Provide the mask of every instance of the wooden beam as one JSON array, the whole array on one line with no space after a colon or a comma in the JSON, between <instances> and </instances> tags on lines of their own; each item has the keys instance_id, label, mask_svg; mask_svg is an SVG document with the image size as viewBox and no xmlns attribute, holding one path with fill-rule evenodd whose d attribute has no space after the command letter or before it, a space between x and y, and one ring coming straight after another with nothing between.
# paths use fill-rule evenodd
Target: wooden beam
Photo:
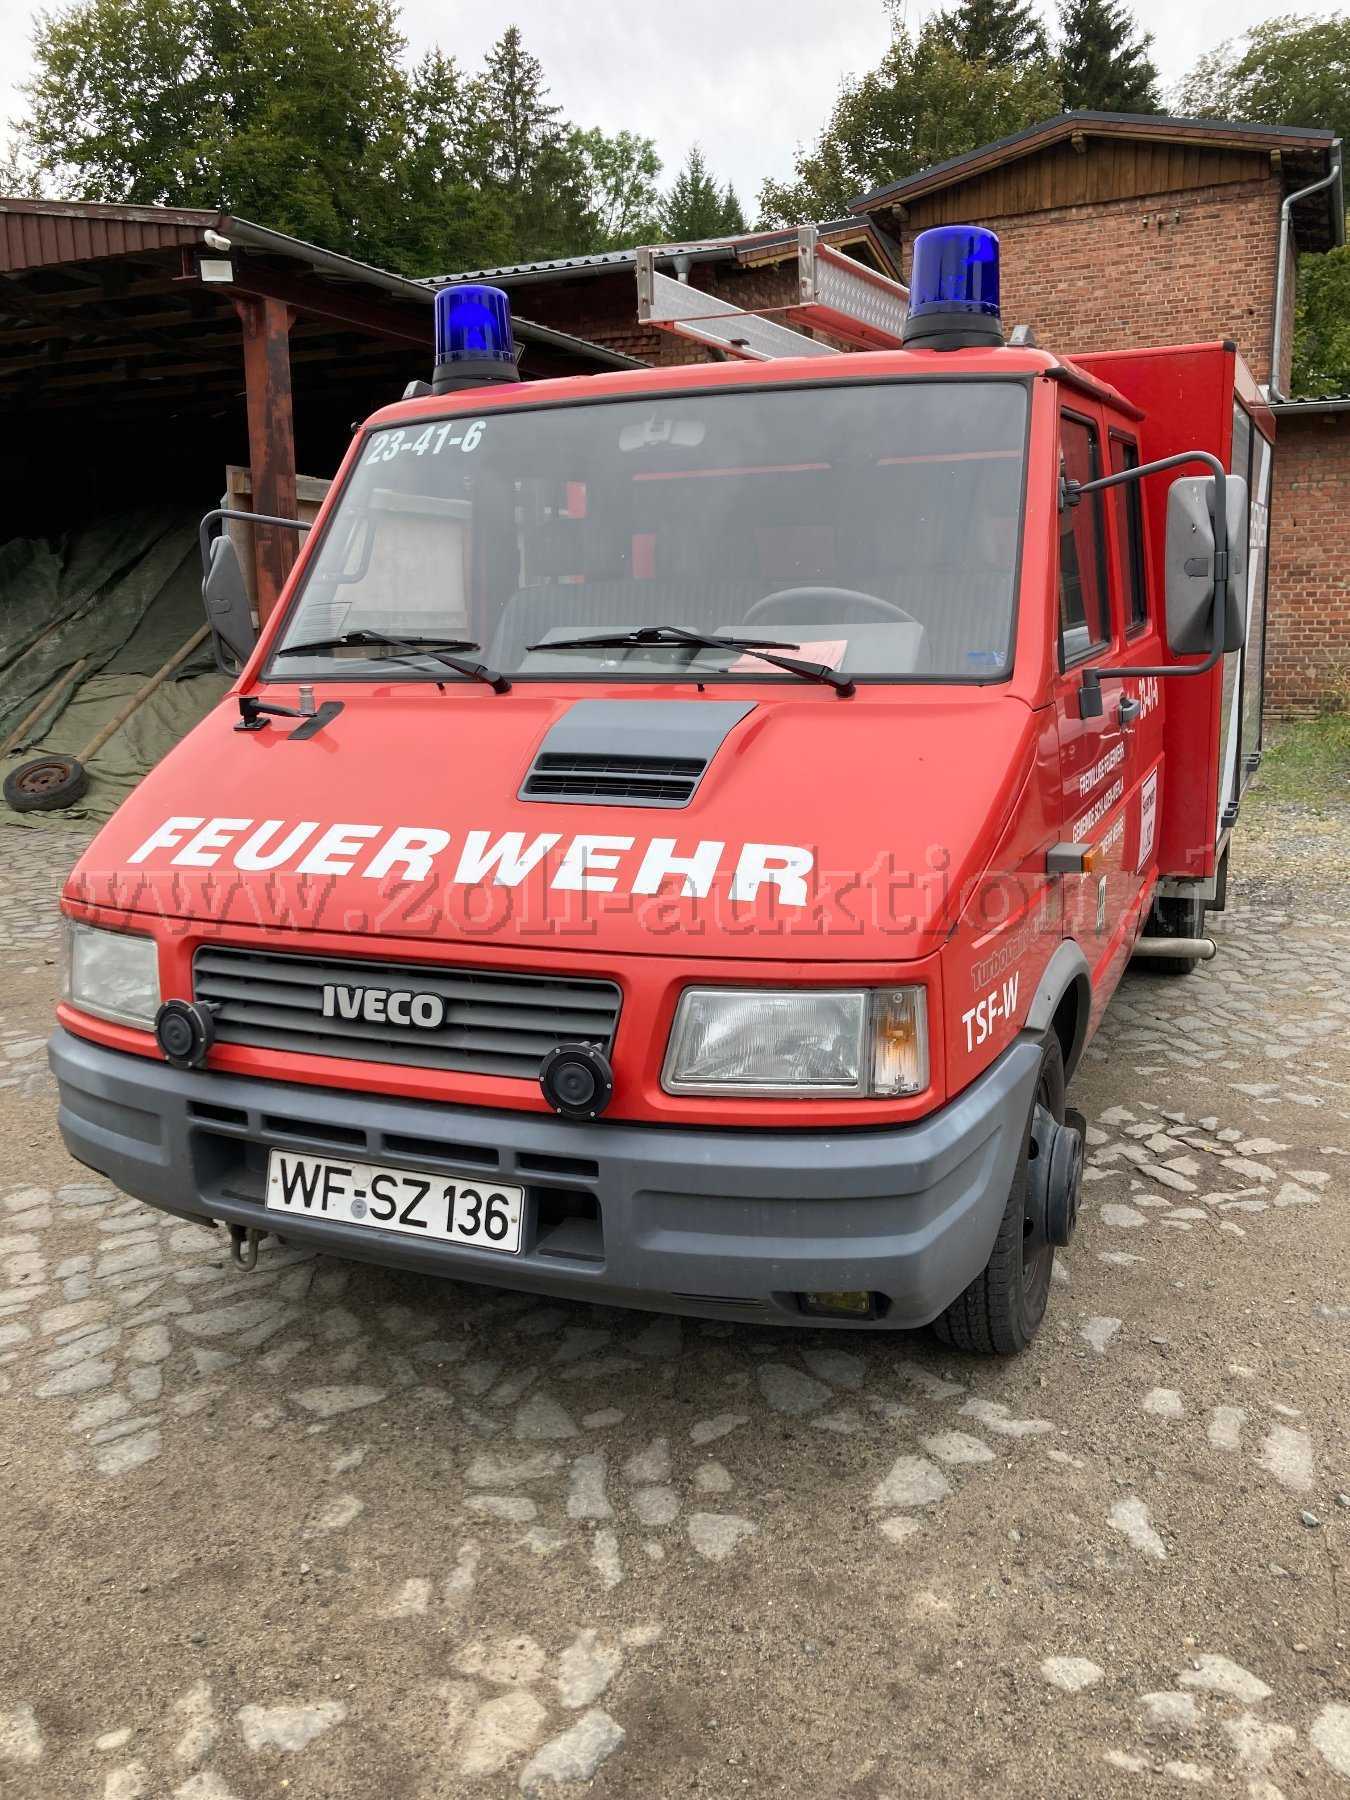
<instances>
[{"instance_id":1,"label":"wooden beam","mask_svg":"<svg viewBox=\"0 0 1350 1800\"><path fill-rule=\"evenodd\" d=\"M296 476L289 334L292 315L287 305L275 298L239 295L234 299L243 330L245 386L253 502L256 511L286 518L296 517ZM298 548L297 533L255 526L254 551L259 617L264 623L278 601Z\"/></svg>"},{"instance_id":2,"label":"wooden beam","mask_svg":"<svg viewBox=\"0 0 1350 1800\"><path fill-rule=\"evenodd\" d=\"M302 313L317 315L393 341L417 345L425 351L432 342L433 293L428 289L425 312L412 312L392 301L387 304L342 290L339 286L317 279L303 280L260 267L235 252L234 292L278 301Z\"/></svg>"},{"instance_id":3,"label":"wooden beam","mask_svg":"<svg viewBox=\"0 0 1350 1800\"><path fill-rule=\"evenodd\" d=\"M189 310L175 308L152 312L135 313L123 318L66 316L47 324L0 329L0 351L7 346L63 338L112 338L133 334L145 327L168 330L200 322L198 316Z\"/></svg>"},{"instance_id":4,"label":"wooden beam","mask_svg":"<svg viewBox=\"0 0 1350 1800\"><path fill-rule=\"evenodd\" d=\"M14 316L26 323L31 320L48 321L53 336L67 337L78 333L79 321L71 321L70 316L54 304L50 296L37 294L22 286L20 277L4 276L0 281L0 315ZM86 307L108 304L104 297L87 288L82 290L79 298ZM158 348L154 340L137 335L135 341L143 344L152 351ZM87 317L87 328L98 330L98 313L91 312Z\"/></svg>"},{"instance_id":5,"label":"wooden beam","mask_svg":"<svg viewBox=\"0 0 1350 1800\"><path fill-rule=\"evenodd\" d=\"M178 409L217 399L232 406L245 399L242 374L217 364L197 378L179 376L147 383L133 371L81 379L71 374L59 388L50 375L29 376L31 387L0 372L0 405L26 417L39 417L46 411L88 409L94 412L109 406L108 381L122 383L114 401L119 421L146 413L169 418ZM370 382L386 382L389 400L396 398L407 378L407 370L386 350L374 349L342 362L340 387L357 387ZM296 404L320 394L331 393L335 384L331 371L332 359L326 350L321 354L300 351L293 354L293 392Z\"/></svg>"},{"instance_id":6,"label":"wooden beam","mask_svg":"<svg viewBox=\"0 0 1350 1800\"><path fill-rule=\"evenodd\" d=\"M3 311L18 313L25 301L29 308L28 317L45 317L59 309L90 305L89 288L43 291L24 285L31 271L0 272L0 291L4 296ZM119 302L161 295L177 297L182 293L176 278L167 272L162 276L132 281L117 298Z\"/></svg>"}]
</instances>

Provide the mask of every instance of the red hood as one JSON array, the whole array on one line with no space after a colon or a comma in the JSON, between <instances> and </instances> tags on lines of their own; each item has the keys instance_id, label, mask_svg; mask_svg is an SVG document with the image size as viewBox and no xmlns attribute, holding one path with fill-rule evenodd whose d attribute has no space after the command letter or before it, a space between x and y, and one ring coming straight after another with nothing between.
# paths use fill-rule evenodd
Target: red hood
<instances>
[{"instance_id":1,"label":"red hood","mask_svg":"<svg viewBox=\"0 0 1350 1800\"><path fill-rule=\"evenodd\" d=\"M518 684L509 696L417 686L356 684L319 690L345 702L341 714L310 737L293 741L289 719L239 733L237 703L227 700L142 782L93 843L67 884L67 896L94 905L203 923L502 944L513 950L582 949L672 955L907 961L937 948L956 915L955 897L980 873L1034 760L1036 718L1023 702L999 689L863 689L845 702L826 690L717 687L706 698L752 702L750 713L728 733L689 804L676 807L521 801L519 789L544 736L594 686L563 693ZM679 872L648 893L669 858L693 858L688 895ZM651 697L699 703L687 687L642 690ZM508 877L513 856L533 865L514 885L503 884L502 848ZM338 824L352 828L348 843L320 842ZM268 687L266 697L295 705L295 689ZM642 704L630 686L605 695ZM632 840L580 847L577 838Z\"/></svg>"}]
</instances>

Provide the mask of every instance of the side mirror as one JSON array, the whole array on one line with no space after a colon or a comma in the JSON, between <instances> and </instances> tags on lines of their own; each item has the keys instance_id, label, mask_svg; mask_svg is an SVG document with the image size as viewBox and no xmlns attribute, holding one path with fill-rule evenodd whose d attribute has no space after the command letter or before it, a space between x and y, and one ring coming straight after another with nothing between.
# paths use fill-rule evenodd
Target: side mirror
<instances>
[{"instance_id":1,"label":"side mirror","mask_svg":"<svg viewBox=\"0 0 1350 1800\"><path fill-rule=\"evenodd\" d=\"M1213 618L1215 587L1214 477L1176 479L1169 490L1166 535L1166 612L1168 645L1174 654L1183 655L1209 652L1214 642ZM1240 477L1228 476L1225 482L1225 508L1228 543L1228 600L1220 631L1223 651L1230 652L1242 648L1246 631L1247 485Z\"/></svg>"},{"instance_id":2,"label":"side mirror","mask_svg":"<svg viewBox=\"0 0 1350 1800\"><path fill-rule=\"evenodd\" d=\"M234 543L227 534L222 533L211 545L209 569L203 582L203 601L218 666L227 674L236 676L247 660L257 640L247 588Z\"/></svg>"}]
</instances>

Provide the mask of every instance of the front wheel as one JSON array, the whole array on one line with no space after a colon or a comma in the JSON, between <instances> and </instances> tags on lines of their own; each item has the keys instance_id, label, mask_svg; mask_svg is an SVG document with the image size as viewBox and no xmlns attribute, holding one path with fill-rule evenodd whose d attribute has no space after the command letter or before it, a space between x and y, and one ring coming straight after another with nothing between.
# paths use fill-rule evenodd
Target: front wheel
<instances>
[{"instance_id":1,"label":"front wheel","mask_svg":"<svg viewBox=\"0 0 1350 1800\"><path fill-rule=\"evenodd\" d=\"M1047 1147L1038 1142L1036 1128L1038 1111L1062 1126L1065 1119L1065 1077L1061 1045L1053 1032L1044 1041L1036 1090L1024 1133L1023 1144L994 1248L983 1271L934 1322L933 1329L941 1340L957 1348L985 1354L1014 1355L1027 1347L1039 1328L1047 1308L1055 1248L1047 1224L1044 1182L1034 1181L1035 1163Z\"/></svg>"}]
</instances>

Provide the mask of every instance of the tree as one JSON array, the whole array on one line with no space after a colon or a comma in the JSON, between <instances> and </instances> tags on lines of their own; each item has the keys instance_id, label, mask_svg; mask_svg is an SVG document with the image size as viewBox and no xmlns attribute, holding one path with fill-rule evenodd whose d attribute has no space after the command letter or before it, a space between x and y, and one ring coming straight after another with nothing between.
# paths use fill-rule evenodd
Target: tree
<instances>
[{"instance_id":1,"label":"tree","mask_svg":"<svg viewBox=\"0 0 1350 1800\"><path fill-rule=\"evenodd\" d=\"M787 225L839 216L858 194L1017 131L1060 110L1059 84L1053 66L1041 60L1005 65L967 61L953 48L941 19L932 19L913 39L895 12L892 41L877 68L845 84L815 147L797 152L793 182L766 182L760 192L760 212L763 223Z\"/></svg>"},{"instance_id":2,"label":"tree","mask_svg":"<svg viewBox=\"0 0 1350 1800\"><path fill-rule=\"evenodd\" d=\"M390 0L292 0L283 11L262 0L82 0L40 19L35 40L35 75L25 89L30 112L18 129L16 151L62 194L102 200L228 209L321 244L389 267L436 259L450 222L440 190L464 98L458 72L445 58L422 63L414 79L401 66L404 47Z\"/></svg>"},{"instance_id":3,"label":"tree","mask_svg":"<svg viewBox=\"0 0 1350 1800\"><path fill-rule=\"evenodd\" d=\"M42 175L17 138L0 148L0 194L17 198L41 198L43 193Z\"/></svg>"},{"instance_id":4,"label":"tree","mask_svg":"<svg viewBox=\"0 0 1350 1800\"><path fill-rule=\"evenodd\" d=\"M120 0L93 0L39 19L34 36L35 77L23 88L31 113L18 124L18 143L52 179L60 192L94 200L212 206L221 198L217 143L224 130L228 110L223 72L207 66L218 33L208 10L193 0L142 0L127 6Z\"/></svg>"},{"instance_id":5,"label":"tree","mask_svg":"<svg viewBox=\"0 0 1350 1800\"><path fill-rule=\"evenodd\" d=\"M659 221L662 236L669 242L689 242L732 235L746 231L746 220L731 184L720 189L708 169L700 147L695 144L661 205Z\"/></svg>"},{"instance_id":6,"label":"tree","mask_svg":"<svg viewBox=\"0 0 1350 1800\"><path fill-rule=\"evenodd\" d=\"M476 122L475 139L479 154L474 172L481 187L495 195L510 217L518 258L545 258L575 251L586 232L586 175L580 158L575 154L560 108L551 103L541 62L525 49L519 28L511 25L489 51L482 72L470 86L468 101Z\"/></svg>"},{"instance_id":7,"label":"tree","mask_svg":"<svg viewBox=\"0 0 1350 1800\"><path fill-rule=\"evenodd\" d=\"M598 129L571 132L571 147L585 174L588 213L593 225L587 248L591 250L619 249L651 241L661 235L658 181L662 166L652 140L622 130L610 138Z\"/></svg>"},{"instance_id":8,"label":"tree","mask_svg":"<svg viewBox=\"0 0 1350 1800\"><path fill-rule=\"evenodd\" d=\"M1049 52L1045 31L1031 0L960 0L957 6L936 16L937 26L960 58L971 63L985 62L1000 66L1013 66L1038 59L1048 60Z\"/></svg>"},{"instance_id":9,"label":"tree","mask_svg":"<svg viewBox=\"0 0 1350 1800\"><path fill-rule=\"evenodd\" d=\"M1155 112L1159 110L1158 73L1148 53L1152 40L1149 34L1139 32L1122 0L1060 0L1061 40L1058 55L1064 109L1124 112Z\"/></svg>"},{"instance_id":10,"label":"tree","mask_svg":"<svg viewBox=\"0 0 1350 1800\"><path fill-rule=\"evenodd\" d=\"M510 262L517 256L514 218L501 193L474 178L488 156L479 124L468 100L467 84L453 60L432 49L412 70L388 152L390 204L386 233L391 261L385 265L412 275L429 275Z\"/></svg>"},{"instance_id":11,"label":"tree","mask_svg":"<svg viewBox=\"0 0 1350 1800\"><path fill-rule=\"evenodd\" d=\"M491 175L505 185L520 188L531 182L541 157L560 143L564 134L560 108L549 103L542 63L525 49L519 27L510 26L488 52L482 72L474 83L472 96L486 130Z\"/></svg>"},{"instance_id":12,"label":"tree","mask_svg":"<svg viewBox=\"0 0 1350 1800\"><path fill-rule=\"evenodd\" d=\"M1201 57L1170 98L1175 111L1191 116L1323 127L1350 138L1350 12L1327 18L1279 16L1256 25L1238 43L1226 42Z\"/></svg>"},{"instance_id":13,"label":"tree","mask_svg":"<svg viewBox=\"0 0 1350 1800\"><path fill-rule=\"evenodd\" d=\"M1291 391L1296 395L1350 393L1350 245L1320 255L1310 254L1299 258Z\"/></svg>"},{"instance_id":14,"label":"tree","mask_svg":"<svg viewBox=\"0 0 1350 1800\"><path fill-rule=\"evenodd\" d=\"M1171 96L1174 109L1191 115L1326 128L1344 138L1350 135L1350 13L1324 18L1287 15L1271 18L1252 28L1238 43L1226 42L1201 58ZM1293 394L1350 391L1350 250L1342 249L1299 257L1292 386Z\"/></svg>"},{"instance_id":15,"label":"tree","mask_svg":"<svg viewBox=\"0 0 1350 1800\"><path fill-rule=\"evenodd\" d=\"M657 160L651 142L628 133L578 132L550 101L543 70L513 27L504 33L473 78L436 49L409 68L392 0L294 0L280 9L267 0L77 0L38 22L28 113L3 167L10 192L48 182L60 193L98 200L222 208L381 266L417 275L595 249L655 234Z\"/></svg>"}]
</instances>

